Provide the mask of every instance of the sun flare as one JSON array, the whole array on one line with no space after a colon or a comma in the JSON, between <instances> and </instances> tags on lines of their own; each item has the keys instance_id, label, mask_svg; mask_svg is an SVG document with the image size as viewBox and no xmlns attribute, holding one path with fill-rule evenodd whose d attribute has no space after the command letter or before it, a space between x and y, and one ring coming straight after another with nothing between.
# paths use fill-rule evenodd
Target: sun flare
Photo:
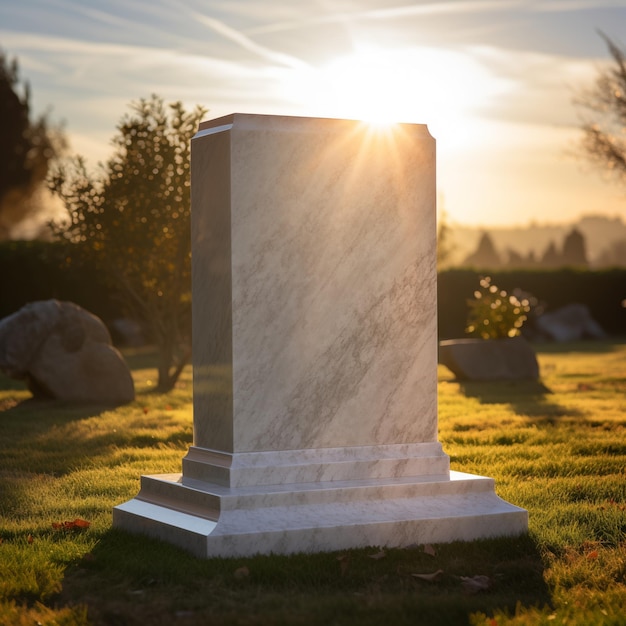
<instances>
[{"instance_id":1,"label":"sun flare","mask_svg":"<svg viewBox=\"0 0 626 626\"><path fill-rule=\"evenodd\" d=\"M362 120L382 127L397 122L424 123L438 136L462 132L463 126L477 107L488 102L498 86L497 81L472 57L455 52L431 48L418 48L391 50L367 48L357 50L351 55L335 59L326 65L295 73L287 88L290 99L297 101L306 114Z\"/></svg>"}]
</instances>

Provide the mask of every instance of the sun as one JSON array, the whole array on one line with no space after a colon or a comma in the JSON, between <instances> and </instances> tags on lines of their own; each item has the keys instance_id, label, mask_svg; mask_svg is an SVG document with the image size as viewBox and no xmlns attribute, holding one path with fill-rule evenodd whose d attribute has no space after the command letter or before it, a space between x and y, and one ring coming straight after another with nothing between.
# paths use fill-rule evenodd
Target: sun
<instances>
[{"instance_id":1,"label":"sun","mask_svg":"<svg viewBox=\"0 0 626 626\"><path fill-rule=\"evenodd\" d=\"M480 64L467 54L435 48L381 49L371 47L358 49L348 56L340 57L323 66L299 71L294 75L288 88L292 100L296 100L308 114L324 117L337 117L362 120L380 125L398 122L425 123L439 135L459 132L477 107L486 103L498 87L495 80Z\"/></svg>"}]
</instances>

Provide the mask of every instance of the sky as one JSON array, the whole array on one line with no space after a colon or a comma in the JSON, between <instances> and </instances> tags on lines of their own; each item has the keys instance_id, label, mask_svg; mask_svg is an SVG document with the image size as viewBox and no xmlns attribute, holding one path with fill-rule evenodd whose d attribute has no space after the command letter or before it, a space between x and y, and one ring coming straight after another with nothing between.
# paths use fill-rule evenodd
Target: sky
<instances>
[{"instance_id":1,"label":"sky","mask_svg":"<svg viewBox=\"0 0 626 626\"><path fill-rule=\"evenodd\" d=\"M35 113L49 112L50 120L64 124L73 152L82 154L92 166L108 158L117 121L127 112L129 103L156 93L169 102L180 100L190 108L199 103L209 110L206 120L236 112L369 119L426 124L437 141L438 203L451 225L500 226L570 222L585 215L600 214L626 219L626 189L608 181L598 171L574 155L581 136L580 119L572 101L580 90L592 86L598 71L610 61L600 30L624 48L626 44L626 0L429 0L418 2L387 0L0 0L0 49L18 59L22 77L30 82Z\"/></svg>"}]
</instances>

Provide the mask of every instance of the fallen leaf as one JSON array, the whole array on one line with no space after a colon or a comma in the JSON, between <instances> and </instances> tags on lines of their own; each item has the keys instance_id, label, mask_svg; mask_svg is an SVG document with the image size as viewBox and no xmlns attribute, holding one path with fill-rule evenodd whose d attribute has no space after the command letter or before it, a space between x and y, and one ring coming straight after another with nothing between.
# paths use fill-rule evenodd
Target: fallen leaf
<instances>
[{"instance_id":1,"label":"fallen leaf","mask_svg":"<svg viewBox=\"0 0 626 626\"><path fill-rule=\"evenodd\" d=\"M147 407L143 407L143 411L145 415L146 414L149 412L149 408Z\"/></svg>"},{"instance_id":2,"label":"fallen leaf","mask_svg":"<svg viewBox=\"0 0 626 626\"><path fill-rule=\"evenodd\" d=\"M34 541L34 539L32 535L30 533L27 538L27 542L30 544L32 544Z\"/></svg>"},{"instance_id":3,"label":"fallen leaf","mask_svg":"<svg viewBox=\"0 0 626 626\"><path fill-rule=\"evenodd\" d=\"M435 548L431 545L426 543L423 547L423 552L434 557L435 555L436 557L436 552Z\"/></svg>"},{"instance_id":4,"label":"fallen leaf","mask_svg":"<svg viewBox=\"0 0 626 626\"><path fill-rule=\"evenodd\" d=\"M440 569L435 572L428 574L412 574L412 577L429 582L435 582L440 579L443 574L443 570Z\"/></svg>"},{"instance_id":5,"label":"fallen leaf","mask_svg":"<svg viewBox=\"0 0 626 626\"><path fill-rule=\"evenodd\" d=\"M55 522L51 523L54 530L63 530L72 531L84 529L89 528L91 523L90 522L80 518L76 518L75 520L71 521L65 521L61 523Z\"/></svg>"},{"instance_id":6,"label":"fallen leaf","mask_svg":"<svg viewBox=\"0 0 626 626\"><path fill-rule=\"evenodd\" d=\"M376 560L379 560L386 557L386 553L384 550L380 550L379 552L374 554L368 555L368 559L369 558Z\"/></svg>"},{"instance_id":7,"label":"fallen leaf","mask_svg":"<svg viewBox=\"0 0 626 626\"><path fill-rule=\"evenodd\" d=\"M234 571L234 577L237 579L242 579L248 577L250 573L249 568L246 566L242 566Z\"/></svg>"},{"instance_id":8,"label":"fallen leaf","mask_svg":"<svg viewBox=\"0 0 626 626\"><path fill-rule=\"evenodd\" d=\"M76 518L73 523L75 528L89 528L90 526L90 522L83 519L77 518Z\"/></svg>"},{"instance_id":9,"label":"fallen leaf","mask_svg":"<svg viewBox=\"0 0 626 626\"><path fill-rule=\"evenodd\" d=\"M337 557L337 561L339 562L341 576L345 576L349 567L350 559L349 555L345 554L344 554Z\"/></svg>"},{"instance_id":10,"label":"fallen leaf","mask_svg":"<svg viewBox=\"0 0 626 626\"><path fill-rule=\"evenodd\" d=\"M593 560L597 559L599 555L597 550L593 550L586 555L586 558L589 560Z\"/></svg>"},{"instance_id":11,"label":"fallen leaf","mask_svg":"<svg viewBox=\"0 0 626 626\"><path fill-rule=\"evenodd\" d=\"M492 585L492 580L488 577L484 575L477 575L472 577L465 577L461 576L462 587L465 592L472 594L490 589Z\"/></svg>"}]
</instances>

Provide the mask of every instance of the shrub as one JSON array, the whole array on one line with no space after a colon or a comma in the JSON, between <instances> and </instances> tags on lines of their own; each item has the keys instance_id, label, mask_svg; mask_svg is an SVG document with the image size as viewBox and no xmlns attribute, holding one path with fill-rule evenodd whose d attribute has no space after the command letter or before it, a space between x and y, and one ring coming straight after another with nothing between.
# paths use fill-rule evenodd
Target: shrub
<instances>
[{"instance_id":1,"label":"shrub","mask_svg":"<svg viewBox=\"0 0 626 626\"><path fill-rule=\"evenodd\" d=\"M480 279L480 288L474 292L474 299L468 301L469 311L466 332L471 335L487 339L514 337L520 334L521 328L526 320L531 307L530 302L527 298L518 299L516 295L510 295L504 290L491 283L491 278L487 276Z\"/></svg>"},{"instance_id":2,"label":"shrub","mask_svg":"<svg viewBox=\"0 0 626 626\"><path fill-rule=\"evenodd\" d=\"M483 275L489 275L498 286L512 293L518 288L533 295L540 307L549 313L571 303L580 303L587 306L592 316L608 334L619 338L626 334L626 307L621 303L626 297L626 268L615 268L603 270L583 270L568 268L553 270L547 269L486 271L480 272L465 268L456 268L438 272L438 327L440 340L463 336L467 323L467 304L476 288L477 283Z\"/></svg>"}]
</instances>

